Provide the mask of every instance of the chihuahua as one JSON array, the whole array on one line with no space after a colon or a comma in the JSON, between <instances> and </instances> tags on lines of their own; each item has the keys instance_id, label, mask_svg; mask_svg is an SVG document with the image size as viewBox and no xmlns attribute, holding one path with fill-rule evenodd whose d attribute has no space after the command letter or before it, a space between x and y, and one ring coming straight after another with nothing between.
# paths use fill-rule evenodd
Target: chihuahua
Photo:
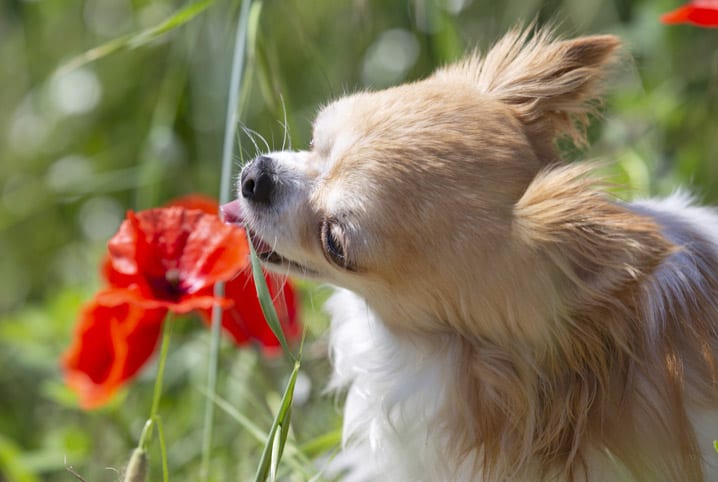
<instances>
[{"instance_id":1,"label":"chihuahua","mask_svg":"<svg viewBox=\"0 0 718 482\"><path fill-rule=\"evenodd\" d=\"M345 454L339 457L345 480L400 481L718 481L718 458L712 442L718 435L718 212L694 205L687 195L628 203L612 198L592 163L562 163L555 141L566 136L579 146L586 144L585 126L598 107L605 74L618 56L619 40L607 34L559 41L551 30L514 29L484 55L476 54L439 70L426 79L380 91L355 93L328 104L316 117L310 150L261 154L243 169L238 183L239 199L223 207L226 221L245 225L254 247L267 269L324 281L339 287L327 305L331 315L330 354L335 372L329 386L347 391L343 432Z\"/></svg>"}]
</instances>

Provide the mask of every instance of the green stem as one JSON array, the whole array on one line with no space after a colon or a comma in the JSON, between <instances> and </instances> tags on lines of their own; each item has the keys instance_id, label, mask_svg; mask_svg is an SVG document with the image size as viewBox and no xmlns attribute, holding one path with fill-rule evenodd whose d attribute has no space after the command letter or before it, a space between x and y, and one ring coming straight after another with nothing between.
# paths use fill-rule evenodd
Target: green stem
<instances>
[{"instance_id":1,"label":"green stem","mask_svg":"<svg viewBox=\"0 0 718 482\"><path fill-rule=\"evenodd\" d=\"M234 144L235 140L236 126L239 114L238 109L238 100L244 68L244 62L246 47L247 28L250 10L251 0L243 0L238 20L235 41L233 61L229 88L222 156L222 165L219 197L222 204L230 201Z\"/></svg>"},{"instance_id":2,"label":"green stem","mask_svg":"<svg viewBox=\"0 0 718 482\"><path fill-rule=\"evenodd\" d=\"M171 334L172 326L172 316L170 313L164 322L160 355L156 379L155 382L151 412L151 418L155 419L157 415L162 392L163 378Z\"/></svg>"},{"instance_id":3,"label":"green stem","mask_svg":"<svg viewBox=\"0 0 718 482\"><path fill-rule=\"evenodd\" d=\"M208 370L207 387L207 392L213 396L216 394L217 377L221 328L222 308L218 305L214 305L212 313L211 335L210 346L210 358ZM213 419L214 417L214 403L211 396L206 399L204 418L201 464L200 469L200 480L208 480L209 472L209 464L211 449ZM215 287L214 295L220 297L224 296L224 283L217 283Z\"/></svg>"},{"instance_id":4,"label":"green stem","mask_svg":"<svg viewBox=\"0 0 718 482\"><path fill-rule=\"evenodd\" d=\"M154 387L153 398L150 414L141 435L138 447L147 451L152 440L153 428L157 424L159 405L162 392L163 377L169 345L173 323L171 314L169 314L163 323L162 338L160 353L156 378Z\"/></svg>"},{"instance_id":5,"label":"green stem","mask_svg":"<svg viewBox=\"0 0 718 482\"><path fill-rule=\"evenodd\" d=\"M243 74L247 29L251 0L243 0L237 23L232 67L228 97L222 158L222 165L219 198L221 204L229 202L231 194L231 186L234 143L238 114L237 107L241 81ZM216 394L216 386L218 366L222 311L221 307L215 305L212 314L210 357L208 369L207 392L213 396ZM200 480L208 480L212 437L212 430L214 414L214 400L208 396L205 407L200 476ZM215 285L215 295L219 297L224 296L224 286L221 282Z\"/></svg>"}]
</instances>

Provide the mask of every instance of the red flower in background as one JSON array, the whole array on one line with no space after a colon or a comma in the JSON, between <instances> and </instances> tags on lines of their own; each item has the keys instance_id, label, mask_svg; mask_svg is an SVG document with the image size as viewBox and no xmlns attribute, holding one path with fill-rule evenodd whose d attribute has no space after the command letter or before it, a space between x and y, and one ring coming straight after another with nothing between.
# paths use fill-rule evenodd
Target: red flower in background
<instances>
[{"instance_id":1,"label":"red flower in background","mask_svg":"<svg viewBox=\"0 0 718 482\"><path fill-rule=\"evenodd\" d=\"M694 0L676 9L661 16L661 21L666 24L689 23L699 26L706 27L718 27L718 0Z\"/></svg>"},{"instance_id":2,"label":"red flower in background","mask_svg":"<svg viewBox=\"0 0 718 482\"><path fill-rule=\"evenodd\" d=\"M176 205L129 214L108 245L109 256L103 261L102 272L109 286L83 308L72 345L62 357L66 382L77 393L84 408L94 408L106 402L125 383L133 378L151 357L157 344L167 312L183 313L196 310L209 322L213 304L218 303L225 308L221 324L239 346L254 342L262 346L266 354L276 353L278 342L264 320L248 264L248 247L244 230L225 224L217 217L218 203L212 199L195 195L179 199ZM296 340L300 333L295 294L288 281L271 275L265 276L288 341ZM226 280L224 299L214 297L214 283Z\"/></svg>"}]
</instances>

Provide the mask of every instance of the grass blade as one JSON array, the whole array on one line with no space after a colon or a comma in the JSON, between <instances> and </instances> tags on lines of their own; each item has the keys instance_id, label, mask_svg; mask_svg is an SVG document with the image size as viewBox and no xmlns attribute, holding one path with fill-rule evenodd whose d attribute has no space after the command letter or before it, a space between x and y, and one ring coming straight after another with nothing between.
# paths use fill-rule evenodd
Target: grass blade
<instances>
[{"instance_id":1,"label":"grass blade","mask_svg":"<svg viewBox=\"0 0 718 482\"><path fill-rule=\"evenodd\" d=\"M233 144L238 116L237 107L237 99L241 90L246 89L246 85L241 82L243 74L246 44L247 25L251 0L243 0L237 23L225 122L225 126L219 194L220 205L228 202L231 194L231 179ZM208 369L207 391L211 394L216 394L217 375L219 360L219 350L221 329L222 309L219 305L215 305L212 312L210 348L210 358ZM202 480L208 480L212 437L212 427L214 416L214 403L208 400L205 407L200 475ZM224 296L224 283L216 283L215 288L215 295L219 297Z\"/></svg>"},{"instance_id":2,"label":"grass blade","mask_svg":"<svg viewBox=\"0 0 718 482\"><path fill-rule=\"evenodd\" d=\"M247 46L254 44L257 28L250 30L250 18L254 2L250 0L243 0L239 16L235 39L235 45L230 82L230 88L227 102L228 106L225 121L225 133L222 151L222 166L219 199L221 204L229 203L232 192L231 187L231 175L234 146L237 123L239 118L239 104L238 100L248 89L249 83L243 83L247 51Z\"/></svg>"},{"instance_id":3,"label":"grass blade","mask_svg":"<svg viewBox=\"0 0 718 482\"><path fill-rule=\"evenodd\" d=\"M261 263L259 259L252 243L249 243L252 272L261 308L266 321L272 331L279 341L286 355L295 361L297 359L291 351L284 334L277 314L261 267ZM251 236L248 232L247 237Z\"/></svg>"},{"instance_id":4,"label":"grass blade","mask_svg":"<svg viewBox=\"0 0 718 482\"><path fill-rule=\"evenodd\" d=\"M285 422L281 425L280 430L280 439L278 449L277 459L277 463L284 453L284 450L288 436L290 426L292 411L292 407L290 403L285 419Z\"/></svg>"},{"instance_id":5,"label":"grass blade","mask_svg":"<svg viewBox=\"0 0 718 482\"><path fill-rule=\"evenodd\" d=\"M59 69L59 73L63 73L77 68L81 66L122 50L128 50L137 48L144 45L173 30L189 22L213 4L215 0L200 0L176 11L173 15L156 25L143 31L133 34L123 36L109 41L91 49L73 58L66 63Z\"/></svg>"},{"instance_id":6,"label":"grass blade","mask_svg":"<svg viewBox=\"0 0 718 482\"><path fill-rule=\"evenodd\" d=\"M269 476L270 482L275 482L277 477L277 470L281 456L279 453L280 437L275 436L272 445L270 467L270 474ZM279 427L280 433L287 424L280 424Z\"/></svg>"},{"instance_id":7,"label":"grass blade","mask_svg":"<svg viewBox=\"0 0 718 482\"><path fill-rule=\"evenodd\" d=\"M259 29L259 18L260 20L263 5L262 1L254 1L250 7L249 16L247 26L247 64L244 74L246 79L250 79L254 74L257 57L256 53L257 49L257 40ZM238 112L244 111L251 94L251 89L243 89L238 102L239 103Z\"/></svg>"},{"instance_id":8,"label":"grass blade","mask_svg":"<svg viewBox=\"0 0 718 482\"><path fill-rule=\"evenodd\" d=\"M275 482L279 463L283 454L285 445L288 435L291 421L292 407L290 404L283 422L278 426L279 437L275 437L272 448L270 470L270 478L271 482Z\"/></svg>"},{"instance_id":9,"label":"grass blade","mask_svg":"<svg viewBox=\"0 0 718 482\"><path fill-rule=\"evenodd\" d=\"M267 435L249 416L242 413L226 400L216 395L210 395L203 389L199 389L203 394L213 400L217 407L233 419L255 440L261 444L265 444L267 440ZM282 451L283 459L296 473L300 473L304 478L303 480L309 480L315 473L316 468L311 460L305 456L299 447L293 446L289 440L286 452ZM282 426L289 427L289 423Z\"/></svg>"},{"instance_id":10,"label":"grass blade","mask_svg":"<svg viewBox=\"0 0 718 482\"><path fill-rule=\"evenodd\" d=\"M170 17L153 27L132 36L128 42L128 48L133 49L149 43L160 36L173 30L189 22L213 4L215 0L200 0L181 9L176 12Z\"/></svg>"},{"instance_id":11,"label":"grass blade","mask_svg":"<svg viewBox=\"0 0 718 482\"><path fill-rule=\"evenodd\" d=\"M293 370L282 398L279 410L268 435L260 461L255 478L256 482L265 482L270 472L270 463L276 469L281 458L281 450L285 443L288 435L289 421L294 390L300 366L300 362L296 360ZM277 458L273 461L272 454L279 427L283 427L279 432L277 444Z\"/></svg>"}]
</instances>

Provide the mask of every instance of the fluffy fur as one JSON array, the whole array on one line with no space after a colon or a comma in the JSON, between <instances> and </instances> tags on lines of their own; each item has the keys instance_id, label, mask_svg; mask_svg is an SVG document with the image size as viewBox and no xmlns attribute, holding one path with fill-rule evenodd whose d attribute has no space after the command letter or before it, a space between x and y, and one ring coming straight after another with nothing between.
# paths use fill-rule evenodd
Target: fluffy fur
<instances>
[{"instance_id":1,"label":"fluffy fur","mask_svg":"<svg viewBox=\"0 0 718 482\"><path fill-rule=\"evenodd\" d=\"M508 33L484 56L476 54L421 81L378 92L365 92L339 99L323 109L316 120L312 151L269 153L262 165L263 199L253 198L257 167L246 169L239 186L245 196L226 210L250 228L256 246L270 268L329 281L343 288L327 304L332 317L331 354L335 369L331 387L347 390L344 428L346 480L437 481L689 481L718 480L712 438L718 438L718 376L716 369L718 310L718 215L710 209L694 207L686 196L622 204L605 193L590 164L561 165L554 142L563 135L585 144L584 126L599 97L602 78L620 43L614 36L595 36L557 42L549 31Z\"/></svg>"}]
</instances>

